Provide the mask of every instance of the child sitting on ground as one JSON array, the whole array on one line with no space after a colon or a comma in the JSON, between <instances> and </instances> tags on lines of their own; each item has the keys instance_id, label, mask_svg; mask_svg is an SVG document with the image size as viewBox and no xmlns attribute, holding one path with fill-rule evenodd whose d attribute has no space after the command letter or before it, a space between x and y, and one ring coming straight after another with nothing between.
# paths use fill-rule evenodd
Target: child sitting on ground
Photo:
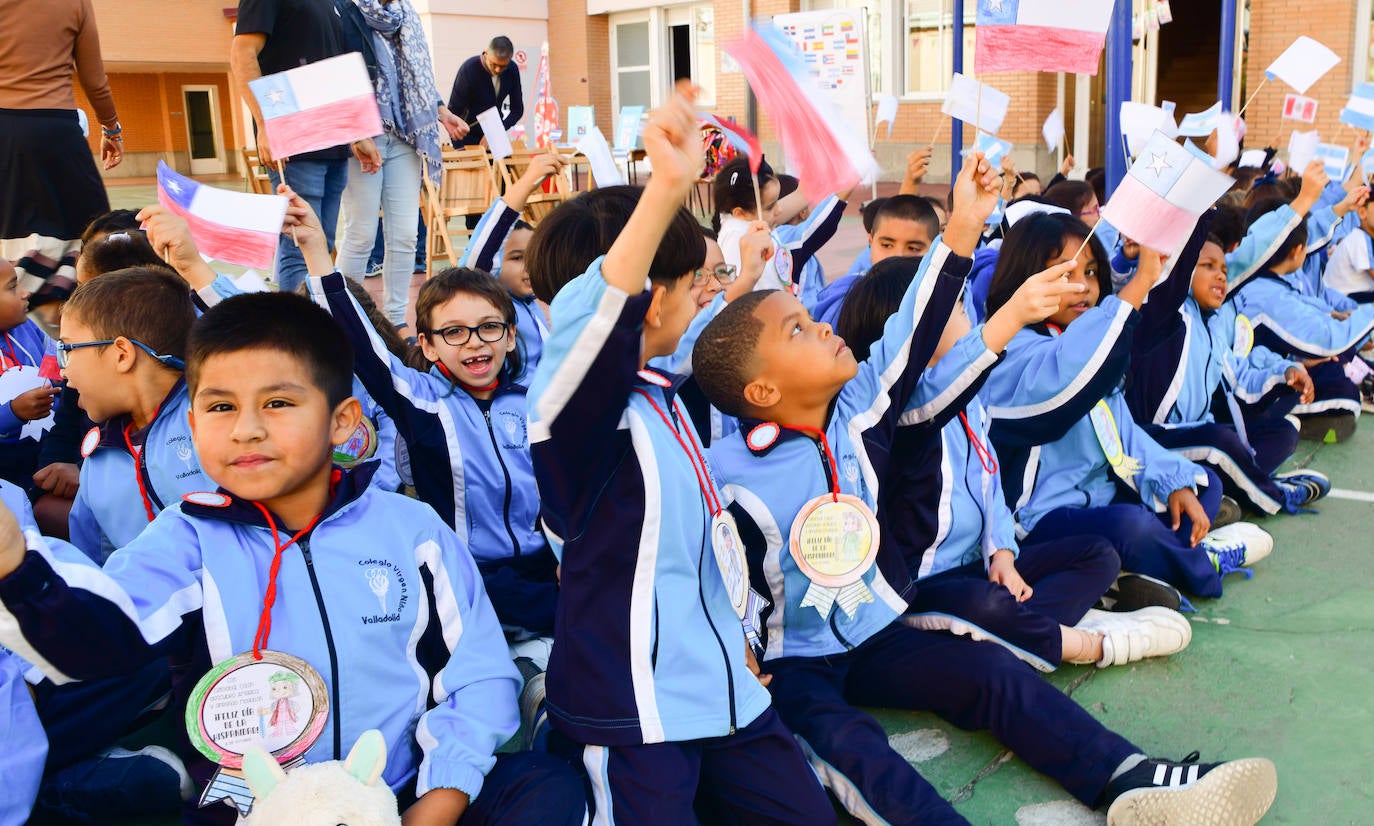
<instances>
[{"instance_id":1,"label":"child sitting on ground","mask_svg":"<svg viewBox=\"0 0 1374 826\"><path fill-rule=\"evenodd\" d=\"M474 229L458 265L492 273L514 300L523 361L523 373L514 379L528 384L540 359L548 328L544 307L535 298L524 263L525 252L534 228L520 217L527 200L545 179L560 172L567 162L561 156L550 151L533 155L524 173L503 195L495 200Z\"/></svg>"},{"instance_id":2,"label":"child sitting on ground","mask_svg":"<svg viewBox=\"0 0 1374 826\"><path fill-rule=\"evenodd\" d=\"M892 442L890 469L881 483L877 514L883 541L901 550L916 588L903 621L914 627L968 635L997 642L1041 671L1053 671L1061 662L1118 665L1181 651L1192 638L1188 620L1169 608L1153 606L1111 615L1092 609L1117 578L1121 563L1110 543L1098 536L1068 537L1058 542L1022 546L1015 536L1015 522L1002 494L999 462L987 434L987 414L976 393L998 360L987 343L1000 343L1021 328L1022 302L1014 299L985 325L972 328L962 305L956 305L923 378L907 404ZM861 362L881 337L886 320L896 311L918 268L917 258L892 258L881 262L849 292L837 331ZM1034 278L1055 280L1071 268L1064 263ZM1023 290L1039 288L1030 280Z\"/></svg>"},{"instance_id":3,"label":"child sitting on ground","mask_svg":"<svg viewBox=\"0 0 1374 826\"><path fill-rule=\"evenodd\" d=\"M694 273L704 264L704 241L697 222L682 205L704 166L703 149L692 100L680 93L650 118L642 137L654 173L643 190L615 187L587 192L557 208L536 230L526 260L536 295L551 303L552 331L529 395L530 442L542 503L541 520L561 559L561 590L547 685L550 720L591 776L597 823L696 823L695 801L724 812L719 822L792 824L835 823L835 814L795 740L770 707L768 692L752 674L735 596L747 586L738 567L725 580L711 541L721 517L719 495L687 414L676 398L679 379L647 367L650 358L672 355L697 310L690 296Z\"/></svg>"},{"instance_id":4,"label":"child sitting on ground","mask_svg":"<svg viewBox=\"0 0 1374 826\"><path fill-rule=\"evenodd\" d=\"M889 742L883 728L853 705L925 709L968 729L989 728L999 740L1088 805L1108 804L1112 824L1145 824L1151 812L1175 812L1174 823L1194 823L1205 812L1226 812L1232 822L1252 824L1270 806L1276 790L1274 767L1265 759L1196 766L1150 759L999 646L912 629L894 621L904 610L904 559L882 539L874 517L893 433L961 291L984 222L996 204L999 184L981 153L970 153L955 183L956 201L947 232L933 246L867 362L860 364L827 324L813 321L798 301L780 292L756 292L727 306L701 335L694 357L697 378L713 403L742 419L742 430L710 449L748 557L747 570L775 604L767 619L766 666L779 713L814 756L814 763L854 815L895 824L967 823ZM1045 317L1064 293L1082 290L1057 278L1043 278L1017 297L1025 302L1021 324ZM1168 786L1167 775L1185 772L1192 783ZM989 352L1007 342L984 328Z\"/></svg>"},{"instance_id":5,"label":"child sitting on ground","mask_svg":"<svg viewBox=\"0 0 1374 826\"><path fill-rule=\"evenodd\" d=\"M872 265L893 256L923 256L940 232L939 216L927 201L915 195L898 195L886 199L876 211L869 237L868 253ZM833 325L837 320L846 295L861 275L847 275L827 285L812 308L812 314L818 320Z\"/></svg>"},{"instance_id":6,"label":"child sitting on ground","mask_svg":"<svg viewBox=\"0 0 1374 826\"><path fill-rule=\"evenodd\" d=\"M40 441L51 422L55 401L62 391L54 342L28 316L28 295L19 284L18 274L10 262L0 257L0 477L28 492L31 498L37 498L43 492L35 484L33 477L38 468Z\"/></svg>"},{"instance_id":7,"label":"child sitting on ground","mask_svg":"<svg viewBox=\"0 0 1374 826\"><path fill-rule=\"evenodd\" d=\"M564 764L541 755L494 755L517 728L516 694L519 682L471 558L456 537L424 504L368 486L369 466L343 472L332 465L332 450L352 435L362 414L350 390L353 352L329 315L295 295L257 294L230 298L200 319L187 349L195 447L221 492L203 489L171 504L140 536L114 553L101 571L60 544L21 534L9 509L0 509L0 602L6 619L0 641L59 680L110 677L166 655L185 665L175 689L179 717L195 682L215 665L281 654L294 656L330 699L320 738L303 754L307 763L341 758L363 730L381 729L389 748L383 779L402 796L408 822L481 824L522 806L539 813L526 822L580 824L585 816L580 783ZM232 807L186 810L186 822L233 823ZM185 753L193 778L204 784L215 767L189 748ZM324 244L318 229L299 223L298 239ZM108 275L81 289L119 279Z\"/></svg>"}]
</instances>

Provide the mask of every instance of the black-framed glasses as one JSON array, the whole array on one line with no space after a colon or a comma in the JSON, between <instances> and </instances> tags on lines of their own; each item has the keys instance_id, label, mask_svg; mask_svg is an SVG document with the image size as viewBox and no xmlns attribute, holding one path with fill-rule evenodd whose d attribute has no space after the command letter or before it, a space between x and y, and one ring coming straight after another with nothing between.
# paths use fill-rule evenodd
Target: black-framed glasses
<instances>
[{"instance_id":1,"label":"black-framed glasses","mask_svg":"<svg viewBox=\"0 0 1374 826\"><path fill-rule=\"evenodd\" d=\"M694 286L704 285L709 279L713 278L722 285L731 283L736 279L737 269L734 265L720 264L711 270L701 269L694 270L693 281Z\"/></svg>"},{"instance_id":2,"label":"black-framed glasses","mask_svg":"<svg viewBox=\"0 0 1374 826\"><path fill-rule=\"evenodd\" d=\"M431 335L439 336L448 345L457 347L467 344L474 333L481 342L494 343L501 341L506 335L510 325L505 322L487 321L476 326L454 325L441 329L430 331Z\"/></svg>"},{"instance_id":3,"label":"black-framed glasses","mask_svg":"<svg viewBox=\"0 0 1374 826\"><path fill-rule=\"evenodd\" d=\"M57 356L59 368L64 369L68 366L71 351L84 348L108 346L115 343L118 339L108 339L77 343L66 343L60 342L56 344ZM165 366L178 371L184 371L184 361L178 357L160 354L147 345L135 339L125 339Z\"/></svg>"}]
</instances>

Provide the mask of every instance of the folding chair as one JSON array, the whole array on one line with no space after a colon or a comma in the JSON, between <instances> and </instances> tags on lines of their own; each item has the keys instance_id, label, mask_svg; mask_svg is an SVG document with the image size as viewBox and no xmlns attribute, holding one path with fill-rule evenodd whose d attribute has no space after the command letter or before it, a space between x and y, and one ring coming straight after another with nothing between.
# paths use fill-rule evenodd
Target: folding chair
<instances>
[{"instance_id":1,"label":"folding chair","mask_svg":"<svg viewBox=\"0 0 1374 826\"><path fill-rule=\"evenodd\" d=\"M548 178L547 192L543 186L535 190L527 200L522 217L532 225L536 225L556 207L571 197L572 186L565 172ZM522 141L513 144L513 154L496 162L505 189L509 190L524 173L535 156L552 150L546 149L527 149Z\"/></svg>"},{"instance_id":2,"label":"folding chair","mask_svg":"<svg viewBox=\"0 0 1374 826\"><path fill-rule=\"evenodd\" d=\"M240 167L248 192L259 194L273 194L273 190L266 167L261 163L257 150L244 147L239 149L240 155Z\"/></svg>"},{"instance_id":3,"label":"folding chair","mask_svg":"<svg viewBox=\"0 0 1374 826\"><path fill-rule=\"evenodd\" d=\"M449 233L449 221L453 218L484 214L497 196L497 187L489 153L483 146L463 149L443 149L442 178L437 190L423 175L424 197L424 213L427 229L426 271L427 277L433 274L433 264L436 259L446 257L450 266L458 266L460 248Z\"/></svg>"}]
</instances>

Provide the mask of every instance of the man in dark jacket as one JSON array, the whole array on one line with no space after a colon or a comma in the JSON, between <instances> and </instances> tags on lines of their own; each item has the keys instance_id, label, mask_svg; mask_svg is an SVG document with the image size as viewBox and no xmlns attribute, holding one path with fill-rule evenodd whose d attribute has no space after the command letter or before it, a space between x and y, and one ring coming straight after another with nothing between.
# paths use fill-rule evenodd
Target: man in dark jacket
<instances>
[{"instance_id":1,"label":"man in dark jacket","mask_svg":"<svg viewBox=\"0 0 1374 826\"><path fill-rule=\"evenodd\" d=\"M503 126L508 130L522 119L524 112L523 95L518 67L511 64L514 51L513 42L507 36L497 36L492 39L485 51L466 60L459 69L453 85L448 107L450 111L465 121L471 129L462 142L469 146L479 144L483 137L482 127L475 121L478 114L495 106L501 114Z\"/></svg>"}]
</instances>

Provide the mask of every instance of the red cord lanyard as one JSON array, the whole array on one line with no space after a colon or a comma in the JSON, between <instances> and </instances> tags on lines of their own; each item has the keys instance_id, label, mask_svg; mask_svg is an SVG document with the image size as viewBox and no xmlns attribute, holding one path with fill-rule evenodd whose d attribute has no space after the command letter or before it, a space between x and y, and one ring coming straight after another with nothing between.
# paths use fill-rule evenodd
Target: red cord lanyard
<instances>
[{"instance_id":1,"label":"red cord lanyard","mask_svg":"<svg viewBox=\"0 0 1374 826\"><path fill-rule=\"evenodd\" d=\"M971 427L965 412L961 411L958 415L963 425L971 445L978 456L984 470L989 474L996 474L998 469L997 461L987 446L983 444Z\"/></svg>"},{"instance_id":2,"label":"red cord lanyard","mask_svg":"<svg viewBox=\"0 0 1374 826\"><path fill-rule=\"evenodd\" d=\"M709 511L713 518L723 511L703 453L697 443L695 435L689 427L689 437L685 440L674 423L667 414L652 398L647 392L637 388L633 391L642 395L659 415L671 431L691 462ZM674 399L674 408L680 415L681 411Z\"/></svg>"},{"instance_id":3,"label":"red cord lanyard","mask_svg":"<svg viewBox=\"0 0 1374 826\"><path fill-rule=\"evenodd\" d=\"M128 422L123 431L124 441L134 463L135 476L139 493L149 522L155 518L154 509L142 474L142 449L147 446L141 446L136 450L131 439L131 431L134 423Z\"/></svg>"},{"instance_id":4,"label":"red cord lanyard","mask_svg":"<svg viewBox=\"0 0 1374 826\"><path fill-rule=\"evenodd\" d=\"M785 428L810 436L814 436L821 446L828 465L830 477L830 490L833 501L838 502L840 491L836 461L828 443L828 439L824 431L813 427L784 425Z\"/></svg>"},{"instance_id":5,"label":"red cord lanyard","mask_svg":"<svg viewBox=\"0 0 1374 826\"><path fill-rule=\"evenodd\" d=\"M271 610L275 602L277 592L276 583L284 551L312 529L319 521L324 514L318 514L302 529L294 535L284 544L280 542L278 529L274 520L270 513L260 502L251 502L263 515L270 529L275 550L269 572L269 579L263 602L263 607L253 645L253 656L255 660L262 660L261 650L267 647L271 626Z\"/></svg>"},{"instance_id":6,"label":"red cord lanyard","mask_svg":"<svg viewBox=\"0 0 1374 826\"><path fill-rule=\"evenodd\" d=\"M21 363L14 348L14 344L7 331L5 331L3 345L0 345L0 357L8 357L8 364L0 364L0 373L5 372L12 368L21 366Z\"/></svg>"}]
</instances>

